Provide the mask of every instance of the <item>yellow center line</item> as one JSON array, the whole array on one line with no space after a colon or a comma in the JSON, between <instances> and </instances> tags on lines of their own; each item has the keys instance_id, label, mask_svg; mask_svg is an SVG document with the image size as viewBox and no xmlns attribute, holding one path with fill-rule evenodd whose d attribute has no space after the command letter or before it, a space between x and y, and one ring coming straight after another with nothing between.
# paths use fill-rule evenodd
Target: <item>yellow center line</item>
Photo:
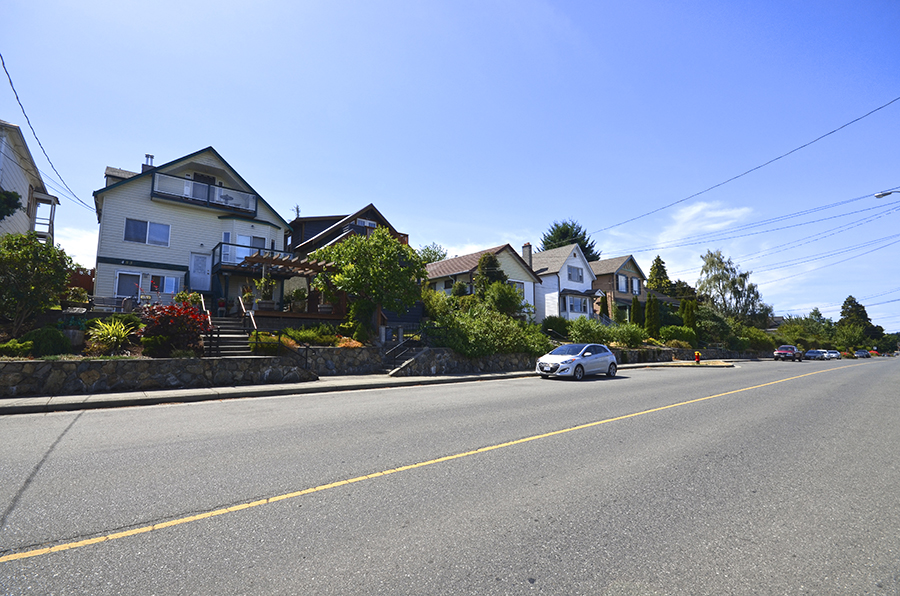
<instances>
[{"instance_id":1,"label":"yellow center line","mask_svg":"<svg viewBox=\"0 0 900 596\"><path fill-rule=\"evenodd\" d=\"M96 544L184 524L298 497L388 475L463 458L483 453L590 428L609 423L624 420L721 397L761 388L818 374L861 365L854 364L835 368L821 370L779 380L637 412L514 440L430 460L338 481L284 494L213 510L202 513L88 539L10 554L0 557L0 563L33 557Z\"/></svg>"}]
</instances>

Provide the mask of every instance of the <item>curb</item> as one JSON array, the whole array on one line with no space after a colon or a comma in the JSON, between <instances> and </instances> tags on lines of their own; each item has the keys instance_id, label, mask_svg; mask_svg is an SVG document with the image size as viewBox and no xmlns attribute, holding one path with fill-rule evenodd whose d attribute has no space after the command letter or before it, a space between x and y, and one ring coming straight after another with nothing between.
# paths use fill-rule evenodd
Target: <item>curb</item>
<instances>
[{"instance_id":1,"label":"curb","mask_svg":"<svg viewBox=\"0 0 900 596\"><path fill-rule=\"evenodd\" d=\"M177 389L79 395L0 398L0 416L10 415L75 411L81 410L209 401L262 397L327 393L333 392L444 384L533 377L539 376L531 370L502 373L469 374L428 377L392 377L385 375L370 375L331 377L320 377L318 381L309 381L293 384L283 384ZM625 364L619 365L619 370L646 368L720 368L733 367L735 361L718 361L695 363L690 361L656 362Z\"/></svg>"}]
</instances>

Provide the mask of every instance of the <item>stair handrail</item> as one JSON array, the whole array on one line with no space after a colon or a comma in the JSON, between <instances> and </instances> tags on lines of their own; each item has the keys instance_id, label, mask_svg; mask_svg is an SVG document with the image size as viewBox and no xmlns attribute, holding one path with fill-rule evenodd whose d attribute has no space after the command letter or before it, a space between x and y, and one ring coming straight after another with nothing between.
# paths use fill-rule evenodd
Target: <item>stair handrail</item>
<instances>
[{"instance_id":1,"label":"stair handrail","mask_svg":"<svg viewBox=\"0 0 900 596\"><path fill-rule=\"evenodd\" d=\"M220 345L218 327L213 325L210 311L205 307L205 300L202 294L200 294L201 306L201 312L205 313L208 325L206 335L209 345L210 356L212 356L214 351L216 356L221 356L221 352Z\"/></svg>"},{"instance_id":2,"label":"stair handrail","mask_svg":"<svg viewBox=\"0 0 900 596\"><path fill-rule=\"evenodd\" d=\"M248 311L243 301L243 297L239 295L238 300L241 307L242 313L243 326L250 336L253 332L258 332L258 329L252 309ZM246 322L249 317L252 326L252 330L248 330Z\"/></svg>"}]
</instances>

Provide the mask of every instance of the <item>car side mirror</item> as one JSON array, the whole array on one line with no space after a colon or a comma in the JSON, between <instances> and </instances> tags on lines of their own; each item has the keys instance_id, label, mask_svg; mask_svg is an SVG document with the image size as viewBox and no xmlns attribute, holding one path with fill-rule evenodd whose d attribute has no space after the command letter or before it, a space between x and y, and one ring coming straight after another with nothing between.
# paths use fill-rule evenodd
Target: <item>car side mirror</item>
<instances>
[{"instance_id":1,"label":"car side mirror","mask_svg":"<svg viewBox=\"0 0 900 596\"><path fill-rule=\"evenodd\" d=\"M593 354L590 352L586 352L582 355L585 357L591 356Z\"/></svg>"}]
</instances>

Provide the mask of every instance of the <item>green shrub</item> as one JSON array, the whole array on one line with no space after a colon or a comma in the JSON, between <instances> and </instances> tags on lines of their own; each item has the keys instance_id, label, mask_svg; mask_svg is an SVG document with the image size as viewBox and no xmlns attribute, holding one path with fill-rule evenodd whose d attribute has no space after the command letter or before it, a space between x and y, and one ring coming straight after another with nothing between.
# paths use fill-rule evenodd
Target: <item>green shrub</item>
<instances>
[{"instance_id":1,"label":"green shrub","mask_svg":"<svg viewBox=\"0 0 900 596\"><path fill-rule=\"evenodd\" d=\"M682 340L676 339L671 339L664 344L669 348L684 349L692 349L692 346L687 342Z\"/></svg>"},{"instance_id":2,"label":"green shrub","mask_svg":"<svg viewBox=\"0 0 900 596\"><path fill-rule=\"evenodd\" d=\"M525 353L533 355L541 355L552 349L552 342L542 333L537 325L520 321L494 311L482 304L477 304L465 312L451 311L428 328L427 335L437 347L447 347L469 358L476 358L499 353Z\"/></svg>"},{"instance_id":3,"label":"green shrub","mask_svg":"<svg viewBox=\"0 0 900 596\"><path fill-rule=\"evenodd\" d=\"M13 339L5 343L0 344L0 356L16 358L23 358L28 356L32 352L33 346L33 342L29 341L21 342L21 343L14 339Z\"/></svg>"},{"instance_id":4,"label":"green shrub","mask_svg":"<svg viewBox=\"0 0 900 596\"><path fill-rule=\"evenodd\" d=\"M135 329L127 325L121 320L110 320L106 321L99 321L91 327L87 334L90 340L102 346L102 353L105 355L118 355L131 341Z\"/></svg>"},{"instance_id":5,"label":"green shrub","mask_svg":"<svg viewBox=\"0 0 900 596\"><path fill-rule=\"evenodd\" d=\"M61 331L54 327L48 326L40 329L32 330L20 338L20 342L32 342L33 344L31 355L35 357L42 357L50 355L66 354L71 352L71 346L69 341Z\"/></svg>"},{"instance_id":6,"label":"green shrub","mask_svg":"<svg viewBox=\"0 0 900 596\"><path fill-rule=\"evenodd\" d=\"M318 325L320 326L305 328L288 328L283 330L283 334L287 336L299 344L305 344L325 346L330 346L335 345L339 338L337 330L332 326L325 324Z\"/></svg>"},{"instance_id":7,"label":"green shrub","mask_svg":"<svg viewBox=\"0 0 900 596\"><path fill-rule=\"evenodd\" d=\"M596 343L607 344L611 342L613 337L613 333L612 328L604 325L597 320L582 316L569 322L569 337L573 342L580 343Z\"/></svg>"},{"instance_id":8,"label":"green shrub","mask_svg":"<svg viewBox=\"0 0 900 596\"><path fill-rule=\"evenodd\" d=\"M697 335L693 328L686 326L667 326L660 329L660 339L667 344L671 340L677 340L689 344L689 347L696 347L698 343Z\"/></svg>"},{"instance_id":9,"label":"green shrub","mask_svg":"<svg viewBox=\"0 0 900 596\"><path fill-rule=\"evenodd\" d=\"M613 339L617 344L632 348L636 348L641 346L648 336L645 330L641 327L634 324L628 323L611 327Z\"/></svg>"},{"instance_id":10,"label":"green shrub","mask_svg":"<svg viewBox=\"0 0 900 596\"><path fill-rule=\"evenodd\" d=\"M774 338L763 330L753 327L745 327L740 331L740 336L746 338L749 342L749 348L759 352L772 352L777 346Z\"/></svg>"},{"instance_id":11,"label":"green shrub","mask_svg":"<svg viewBox=\"0 0 900 596\"><path fill-rule=\"evenodd\" d=\"M203 333L209 331L209 325L207 320L196 307L175 304L167 306L150 306L142 309L142 321L146 324L141 332L142 342L144 346L144 354L154 358L165 358L170 357L173 350L192 350L198 357L203 355Z\"/></svg>"},{"instance_id":12,"label":"green shrub","mask_svg":"<svg viewBox=\"0 0 900 596\"><path fill-rule=\"evenodd\" d=\"M545 333L552 331L566 338L569 336L569 321L563 317L551 315L546 317L541 324L541 330Z\"/></svg>"}]
</instances>

